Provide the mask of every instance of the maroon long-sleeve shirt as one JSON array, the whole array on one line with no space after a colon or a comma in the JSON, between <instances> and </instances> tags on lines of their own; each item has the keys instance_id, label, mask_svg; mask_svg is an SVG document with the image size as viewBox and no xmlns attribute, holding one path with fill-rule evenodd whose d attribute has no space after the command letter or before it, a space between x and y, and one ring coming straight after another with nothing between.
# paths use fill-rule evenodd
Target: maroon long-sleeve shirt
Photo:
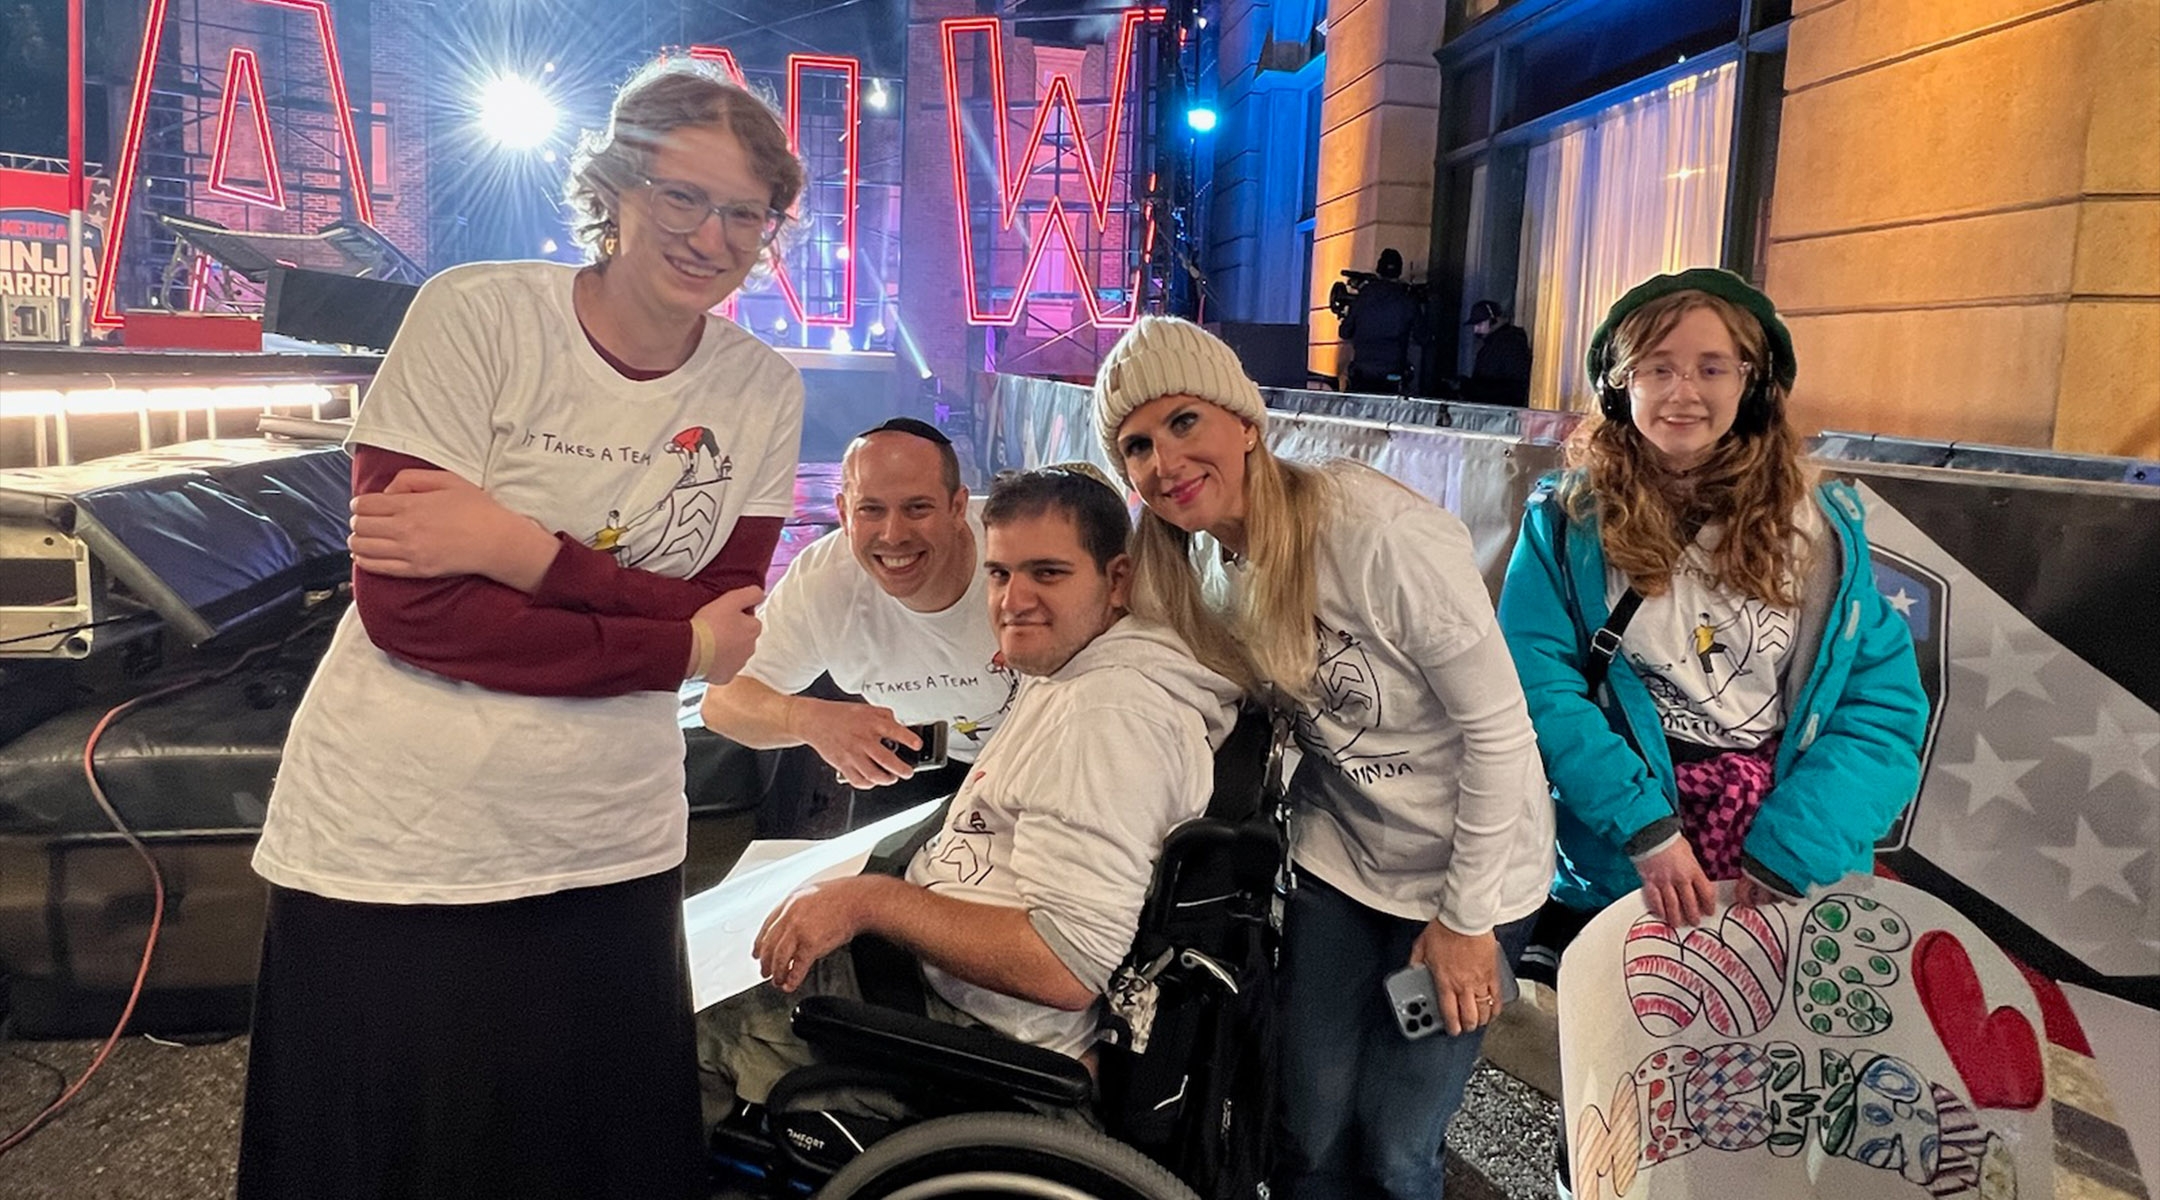
<instances>
[{"instance_id":1,"label":"maroon long-sleeve shirt","mask_svg":"<svg viewBox=\"0 0 2160 1200\"><path fill-rule=\"evenodd\" d=\"M354 569L354 602L370 640L386 653L412 666L498 691L541 696L599 697L679 688L690 660L694 639L687 620L700 608L733 588L764 583L783 523L778 517L743 517L713 561L685 580L620 566L612 554L589 547L559 531L556 557L533 595L476 575L414 580ZM352 447L354 495L382 492L403 469L441 469L421 458L359 443Z\"/></svg>"}]
</instances>

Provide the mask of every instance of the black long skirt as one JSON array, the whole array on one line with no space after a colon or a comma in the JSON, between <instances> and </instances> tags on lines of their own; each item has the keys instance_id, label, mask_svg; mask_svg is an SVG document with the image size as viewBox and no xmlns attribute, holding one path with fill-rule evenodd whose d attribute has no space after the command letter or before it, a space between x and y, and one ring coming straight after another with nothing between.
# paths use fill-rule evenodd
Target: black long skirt
<instances>
[{"instance_id":1,"label":"black long skirt","mask_svg":"<svg viewBox=\"0 0 2160 1200\"><path fill-rule=\"evenodd\" d=\"M468 1198L685 1200L704 1194L703 1142L677 870L629 882L477 905L391 905L345 902L273 886L256 997L239 1161L238 1200L464 1200Z\"/></svg>"}]
</instances>

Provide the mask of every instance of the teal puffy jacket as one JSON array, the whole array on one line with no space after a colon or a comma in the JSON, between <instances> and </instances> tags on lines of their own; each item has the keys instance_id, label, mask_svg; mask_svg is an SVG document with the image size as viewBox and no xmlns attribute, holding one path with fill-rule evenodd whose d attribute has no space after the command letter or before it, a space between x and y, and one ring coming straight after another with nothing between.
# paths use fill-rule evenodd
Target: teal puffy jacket
<instances>
[{"instance_id":1,"label":"teal puffy jacket","mask_svg":"<svg viewBox=\"0 0 2160 1200\"><path fill-rule=\"evenodd\" d=\"M1608 678L1610 704L1601 707L1589 694L1583 668L1588 635L1606 622L1605 561L1594 518L1569 523L1564 538L1567 563L1558 562L1559 526L1567 517L1556 492L1564 476L1554 472L1531 497L1505 579L1497 615L1518 669L1558 810L1559 859L1553 896L1576 909L1599 909L1642 885L1622 847L1638 830L1675 813L1674 770L1651 694L1623 655L1613 660ZM1775 763L1774 782L1749 832L1744 850L1765 868L1798 887L1815 888L1872 867L1872 847L1918 790L1920 751L1928 714L1908 626L1874 585L1859 496L1849 484L1825 482L1815 495L1843 555L1826 608L1801 615L1821 636L1811 668L1799 680Z\"/></svg>"}]
</instances>

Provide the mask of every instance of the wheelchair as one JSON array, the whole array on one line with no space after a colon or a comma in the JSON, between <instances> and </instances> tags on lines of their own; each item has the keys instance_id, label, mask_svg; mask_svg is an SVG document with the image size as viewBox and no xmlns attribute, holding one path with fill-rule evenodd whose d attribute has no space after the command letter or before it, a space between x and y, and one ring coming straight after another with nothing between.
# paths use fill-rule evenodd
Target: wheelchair
<instances>
[{"instance_id":1,"label":"wheelchair","mask_svg":"<svg viewBox=\"0 0 2160 1200\"><path fill-rule=\"evenodd\" d=\"M1273 989L1287 863L1281 764L1288 721L1249 706L1215 756L1215 787L1205 813L1170 832L1155 868L1132 949L1112 981L1097 1078L1072 1057L1012 1040L987 1029L953 1026L918 1015L904 995L873 989L872 977L920 979L912 957L868 938L852 947L868 1001L812 996L795 1006L791 1027L826 1060L784 1076L769 1095L760 1129L715 1128L713 1156L739 1177L762 1178L769 1196L809 1193L832 1200L1010 1196L1074 1200L1239 1200L1264 1195L1274 1102ZM866 1090L893 1098L896 1116L877 1119L827 1105L837 1091L859 1098Z\"/></svg>"}]
</instances>

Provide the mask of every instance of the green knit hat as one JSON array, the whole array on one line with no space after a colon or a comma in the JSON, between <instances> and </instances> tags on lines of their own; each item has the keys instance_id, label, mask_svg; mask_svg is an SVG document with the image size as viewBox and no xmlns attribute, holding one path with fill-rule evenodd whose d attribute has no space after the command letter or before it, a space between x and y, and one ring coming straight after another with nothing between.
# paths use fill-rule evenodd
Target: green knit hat
<instances>
[{"instance_id":1,"label":"green knit hat","mask_svg":"<svg viewBox=\"0 0 2160 1200\"><path fill-rule=\"evenodd\" d=\"M1765 333L1772 378L1789 392L1796 378L1797 366L1790 335L1770 298L1733 272L1719 268L1699 267L1672 274L1656 275L1631 289L1612 305L1590 342L1585 364L1594 390L1601 396L1606 386L1604 376L1610 340L1624 318L1647 302L1684 290L1698 290L1734 303L1755 317Z\"/></svg>"}]
</instances>

